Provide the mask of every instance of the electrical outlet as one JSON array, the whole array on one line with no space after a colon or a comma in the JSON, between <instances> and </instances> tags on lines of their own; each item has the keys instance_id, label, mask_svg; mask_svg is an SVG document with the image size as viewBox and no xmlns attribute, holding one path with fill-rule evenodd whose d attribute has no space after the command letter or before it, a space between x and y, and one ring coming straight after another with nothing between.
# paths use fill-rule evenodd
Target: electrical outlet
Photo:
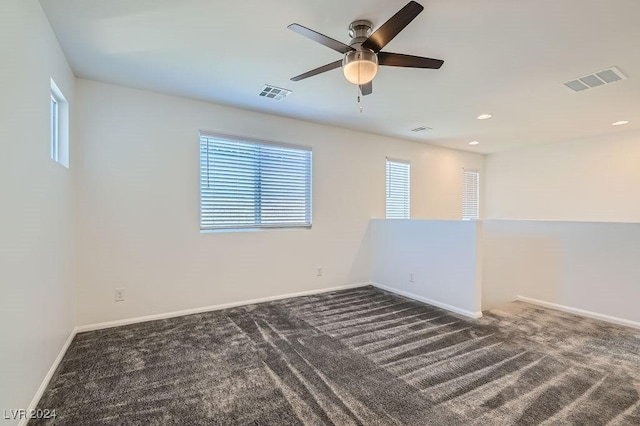
<instances>
[{"instance_id":1,"label":"electrical outlet","mask_svg":"<svg viewBox=\"0 0 640 426\"><path fill-rule=\"evenodd\" d=\"M409 275L409 282L413 283L414 281L415 283L414 278L414 274L412 271Z\"/></svg>"},{"instance_id":2,"label":"electrical outlet","mask_svg":"<svg viewBox=\"0 0 640 426\"><path fill-rule=\"evenodd\" d=\"M114 301L116 302L120 302L125 300L125 289L123 288L116 288L114 292Z\"/></svg>"},{"instance_id":3,"label":"electrical outlet","mask_svg":"<svg viewBox=\"0 0 640 426\"><path fill-rule=\"evenodd\" d=\"M317 276L319 277L323 275L322 267L320 266L318 266L317 269Z\"/></svg>"}]
</instances>

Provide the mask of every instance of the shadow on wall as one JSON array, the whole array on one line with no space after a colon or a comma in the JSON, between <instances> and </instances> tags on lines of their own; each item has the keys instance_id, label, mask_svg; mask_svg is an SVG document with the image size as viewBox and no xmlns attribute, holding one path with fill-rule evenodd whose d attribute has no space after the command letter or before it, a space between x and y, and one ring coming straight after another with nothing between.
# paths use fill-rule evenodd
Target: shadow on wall
<instances>
[{"instance_id":1,"label":"shadow on wall","mask_svg":"<svg viewBox=\"0 0 640 426\"><path fill-rule=\"evenodd\" d=\"M502 220L485 220L480 222L413 220L391 220L373 219L371 223L371 267L372 281L383 288L472 317L478 317L479 311L490 309L513 301L522 295L522 300L634 327L640 327L640 311L637 304L640 299L640 223L630 223Z\"/></svg>"},{"instance_id":2,"label":"shadow on wall","mask_svg":"<svg viewBox=\"0 0 640 426\"><path fill-rule=\"evenodd\" d=\"M562 309L576 311L581 314L640 328L640 311L637 304L640 299L640 243L640 223L495 220L484 220L483 224L484 248L483 309L491 308L520 296L528 298L530 302L544 303Z\"/></svg>"},{"instance_id":3,"label":"shadow on wall","mask_svg":"<svg viewBox=\"0 0 640 426\"><path fill-rule=\"evenodd\" d=\"M508 235L492 228L492 222L485 222L483 232L483 246L482 311L516 300L518 295L524 295L542 300L558 300L560 287L559 279L561 272L559 267L561 252L556 241L549 238L532 235L524 235L518 236Z\"/></svg>"},{"instance_id":4,"label":"shadow on wall","mask_svg":"<svg viewBox=\"0 0 640 426\"><path fill-rule=\"evenodd\" d=\"M478 221L435 220L373 219L370 224L371 230L371 277L374 284L384 289L419 300L474 318L481 316L481 309L479 285L477 242L481 234Z\"/></svg>"},{"instance_id":5,"label":"shadow on wall","mask_svg":"<svg viewBox=\"0 0 640 426\"><path fill-rule=\"evenodd\" d=\"M370 249L371 229L371 224L368 223L364 234L361 240L351 267L348 274L349 279L347 283L358 283L370 281L370 276L366 277L362 277L362 271L371 271L371 253Z\"/></svg>"}]
</instances>

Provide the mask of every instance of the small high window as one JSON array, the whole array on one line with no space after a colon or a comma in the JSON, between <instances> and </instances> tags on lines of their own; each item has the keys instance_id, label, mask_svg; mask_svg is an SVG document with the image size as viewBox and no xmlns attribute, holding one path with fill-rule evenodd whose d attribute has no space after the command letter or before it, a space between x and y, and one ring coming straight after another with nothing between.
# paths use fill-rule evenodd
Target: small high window
<instances>
[{"instance_id":1,"label":"small high window","mask_svg":"<svg viewBox=\"0 0 640 426\"><path fill-rule=\"evenodd\" d=\"M50 104L50 125L51 137L50 141L51 159L68 168L69 166L69 106L66 99L52 78L51 81Z\"/></svg>"},{"instance_id":2,"label":"small high window","mask_svg":"<svg viewBox=\"0 0 640 426\"><path fill-rule=\"evenodd\" d=\"M404 161L387 159L386 166L386 219L410 219L410 163Z\"/></svg>"},{"instance_id":3,"label":"small high window","mask_svg":"<svg viewBox=\"0 0 640 426\"><path fill-rule=\"evenodd\" d=\"M479 219L479 181L480 177L479 172L470 170L463 170L463 187L462 220L475 220Z\"/></svg>"}]
</instances>

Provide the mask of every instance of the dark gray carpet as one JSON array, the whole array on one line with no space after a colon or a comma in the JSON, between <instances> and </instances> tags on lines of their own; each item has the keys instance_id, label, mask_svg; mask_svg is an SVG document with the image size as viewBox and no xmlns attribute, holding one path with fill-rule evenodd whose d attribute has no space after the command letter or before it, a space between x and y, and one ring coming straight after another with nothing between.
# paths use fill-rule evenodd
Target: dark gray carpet
<instances>
[{"instance_id":1,"label":"dark gray carpet","mask_svg":"<svg viewBox=\"0 0 640 426\"><path fill-rule=\"evenodd\" d=\"M79 334L74 340L40 402L39 408L56 409L56 420L32 420L29 424L100 425L505 425L511 424L640 425L640 332L517 302L486 313L482 320L467 320L442 310L369 287L254 305Z\"/></svg>"}]
</instances>

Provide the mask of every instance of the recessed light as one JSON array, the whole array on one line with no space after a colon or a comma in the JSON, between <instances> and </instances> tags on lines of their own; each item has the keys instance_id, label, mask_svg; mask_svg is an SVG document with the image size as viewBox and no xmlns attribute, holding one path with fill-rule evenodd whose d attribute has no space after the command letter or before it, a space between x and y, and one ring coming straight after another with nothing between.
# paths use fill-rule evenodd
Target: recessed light
<instances>
[{"instance_id":1,"label":"recessed light","mask_svg":"<svg viewBox=\"0 0 640 426\"><path fill-rule=\"evenodd\" d=\"M611 124L614 126L617 126L624 125L629 123L629 121L623 120L619 121L617 121Z\"/></svg>"},{"instance_id":2,"label":"recessed light","mask_svg":"<svg viewBox=\"0 0 640 426\"><path fill-rule=\"evenodd\" d=\"M479 143L479 141L473 141L469 142L469 145L478 145Z\"/></svg>"},{"instance_id":3,"label":"recessed light","mask_svg":"<svg viewBox=\"0 0 640 426\"><path fill-rule=\"evenodd\" d=\"M482 114L477 117L478 120L484 120L489 119L493 116L490 114Z\"/></svg>"}]
</instances>

